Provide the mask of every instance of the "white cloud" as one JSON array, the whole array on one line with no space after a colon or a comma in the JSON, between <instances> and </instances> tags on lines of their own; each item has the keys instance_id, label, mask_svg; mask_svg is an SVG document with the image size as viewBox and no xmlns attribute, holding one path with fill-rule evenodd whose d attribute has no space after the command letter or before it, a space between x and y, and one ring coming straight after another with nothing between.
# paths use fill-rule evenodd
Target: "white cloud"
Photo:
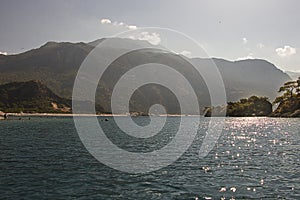
<instances>
[{"instance_id":1,"label":"white cloud","mask_svg":"<svg viewBox=\"0 0 300 200\"><path fill-rule=\"evenodd\" d=\"M137 26L131 25L127 25L126 27L131 30L136 30L137 28Z\"/></svg>"},{"instance_id":2,"label":"white cloud","mask_svg":"<svg viewBox=\"0 0 300 200\"><path fill-rule=\"evenodd\" d=\"M190 57L191 56L191 52L186 50L184 50L179 54L185 55L183 56Z\"/></svg>"},{"instance_id":3,"label":"white cloud","mask_svg":"<svg viewBox=\"0 0 300 200\"><path fill-rule=\"evenodd\" d=\"M159 44L161 41L160 35L157 33L153 32L153 33L146 32L142 32L130 37L132 39L139 40L143 40L147 41L152 44L155 45ZM134 30L138 29L138 27L134 25L129 25L123 22L113 21L109 19L105 18L100 20L101 24L105 24L116 27L125 28L129 30Z\"/></svg>"},{"instance_id":4,"label":"white cloud","mask_svg":"<svg viewBox=\"0 0 300 200\"><path fill-rule=\"evenodd\" d=\"M105 18L100 20L101 24L108 24L113 26L126 28L130 30L136 30L137 28L137 26L133 25L129 25L123 22L119 22L115 21L113 22L109 19Z\"/></svg>"},{"instance_id":5,"label":"white cloud","mask_svg":"<svg viewBox=\"0 0 300 200\"><path fill-rule=\"evenodd\" d=\"M265 47L265 45L261 43L260 42L257 46L261 49Z\"/></svg>"},{"instance_id":6,"label":"white cloud","mask_svg":"<svg viewBox=\"0 0 300 200\"><path fill-rule=\"evenodd\" d=\"M158 45L161 41L160 35L157 33L153 32L153 33L146 32L142 32L134 36L129 37L132 39L139 40L143 40L147 41L152 44L154 45Z\"/></svg>"},{"instance_id":7,"label":"white cloud","mask_svg":"<svg viewBox=\"0 0 300 200\"><path fill-rule=\"evenodd\" d=\"M248 42L247 38L243 37L245 38L242 38L243 44L247 44Z\"/></svg>"},{"instance_id":8,"label":"white cloud","mask_svg":"<svg viewBox=\"0 0 300 200\"><path fill-rule=\"evenodd\" d=\"M291 47L291 46L286 45L282 48L279 48L275 49L276 53L281 57L288 57L294 54L296 54L296 48Z\"/></svg>"},{"instance_id":9,"label":"white cloud","mask_svg":"<svg viewBox=\"0 0 300 200\"><path fill-rule=\"evenodd\" d=\"M244 60L251 59L255 59L254 56L254 54L253 53L249 53L248 55L244 57L240 57L235 60Z\"/></svg>"},{"instance_id":10,"label":"white cloud","mask_svg":"<svg viewBox=\"0 0 300 200\"><path fill-rule=\"evenodd\" d=\"M111 24L112 23L110 19L101 19L100 23L101 21L101 24Z\"/></svg>"},{"instance_id":11,"label":"white cloud","mask_svg":"<svg viewBox=\"0 0 300 200\"><path fill-rule=\"evenodd\" d=\"M7 52L1 52L0 50L0 55L7 55Z\"/></svg>"}]
</instances>

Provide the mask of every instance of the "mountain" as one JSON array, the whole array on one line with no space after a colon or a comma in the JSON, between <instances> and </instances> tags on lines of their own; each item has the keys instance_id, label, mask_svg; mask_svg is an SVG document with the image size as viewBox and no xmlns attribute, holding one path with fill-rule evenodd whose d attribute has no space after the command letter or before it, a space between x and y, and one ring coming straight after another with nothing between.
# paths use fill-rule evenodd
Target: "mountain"
<instances>
[{"instance_id":1,"label":"mountain","mask_svg":"<svg viewBox=\"0 0 300 200\"><path fill-rule=\"evenodd\" d=\"M71 112L71 101L60 97L55 94L48 88L44 85L38 81L30 81L26 82L14 82L2 85L0 85L0 110L6 112Z\"/></svg>"},{"instance_id":2,"label":"mountain","mask_svg":"<svg viewBox=\"0 0 300 200\"><path fill-rule=\"evenodd\" d=\"M49 87L54 93L64 98L70 99L72 95L73 84L78 70L81 64L94 47L106 39L102 39L89 43L49 42L39 48L15 55L0 55L0 84L33 80L37 80ZM275 98L279 86L290 79L290 77L270 63L264 60L248 60L231 62L221 59L213 59L219 69L224 81L227 94L228 101L235 101L248 96L256 95L269 97L271 100ZM201 106L209 106L210 102L208 90L203 78L196 75L197 74L182 57L176 54L147 49L133 52L127 55L123 55L111 64L109 70L106 71L105 77L101 79L97 89L96 98L97 103L100 103L106 113L111 111L110 99L114 86L119 78L126 72L135 66L150 62L154 60L158 62L171 66L176 65L176 69L187 76L201 102L199 102ZM176 113L180 112L178 102L172 92L166 88L156 85L147 85L138 89L133 95L130 101L130 109L133 111L147 112L150 106L156 103L167 105L167 112L172 113ZM140 41L128 39L114 38L112 40L118 47L107 47L104 54L99 56L104 60L109 56L111 52L120 52L125 48L146 46L156 48L145 41ZM210 59L195 58L189 60L195 67L204 68L209 71ZM179 92L188 99L190 94L183 86L179 80L176 84L180 91ZM158 76L166 78L172 82L175 77L170 74L158 71ZM141 77L146 76L148 74L141 74ZM123 108L119 108L121 113Z\"/></svg>"},{"instance_id":3,"label":"mountain","mask_svg":"<svg viewBox=\"0 0 300 200\"><path fill-rule=\"evenodd\" d=\"M286 74L280 70L274 65L266 60L256 59L250 59L238 61L233 61L233 62L222 59L213 59L219 69L223 79L226 90L227 96L227 101L236 101L242 98L254 95L259 96L263 96L268 97L271 101L275 99L278 94L276 94L281 85L291 78Z\"/></svg>"},{"instance_id":4,"label":"mountain","mask_svg":"<svg viewBox=\"0 0 300 200\"><path fill-rule=\"evenodd\" d=\"M290 76L292 80L297 80L298 78L299 76L300 78L300 72L284 71L286 72L284 73L286 73Z\"/></svg>"},{"instance_id":5,"label":"mountain","mask_svg":"<svg viewBox=\"0 0 300 200\"><path fill-rule=\"evenodd\" d=\"M53 92L46 86L39 81L32 80L25 82L13 82L1 85L0 86L0 111L5 112L24 112L57 113L70 113L72 108L72 102L70 99L62 98L57 95ZM102 107L98 104L95 104L95 108L97 113L103 113L104 111ZM76 103L79 106L83 106L87 104L91 104L91 102L84 101L80 101ZM93 111L86 111L85 109L84 113L93 113Z\"/></svg>"},{"instance_id":6,"label":"mountain","mask_svg":"<svg viewBox=\"0 0 300 200\"><path fill-rule=\"evenodd\" d=\"M16 55L0 56L0 83L19 82L21 81L38 80L46 85L58 95L69 98L71 97L71 90L75 76L80 65L87 55L93 48L92 46L82 43L61 43L49 42L37 49L35 49Z\"/></svg>"}]
</instances>

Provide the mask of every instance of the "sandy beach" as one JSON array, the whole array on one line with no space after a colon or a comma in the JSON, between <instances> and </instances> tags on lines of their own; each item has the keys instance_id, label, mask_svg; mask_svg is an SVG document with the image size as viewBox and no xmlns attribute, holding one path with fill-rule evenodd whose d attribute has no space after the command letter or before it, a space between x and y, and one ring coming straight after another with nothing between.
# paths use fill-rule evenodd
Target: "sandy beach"
<instances>
[{"instance_id":1,"label":"sandy beach","mask_svg":"<svg viewBox=\"0 0 300 200\"><path fill-rule=\"evenodd\" d=\"M98 117L123 117L130 116L134 116L136 115L124 114L82 114L64 113L6 113L8 117L93 117L97 116ZM152 115L154 116L167 117L167 116L171 117L190 116L195 116L193 115L188 115L170 114L163 114L161 115ZM0 116L0 119L5 118L2 116Z\"/></svg>"}]
</instances>

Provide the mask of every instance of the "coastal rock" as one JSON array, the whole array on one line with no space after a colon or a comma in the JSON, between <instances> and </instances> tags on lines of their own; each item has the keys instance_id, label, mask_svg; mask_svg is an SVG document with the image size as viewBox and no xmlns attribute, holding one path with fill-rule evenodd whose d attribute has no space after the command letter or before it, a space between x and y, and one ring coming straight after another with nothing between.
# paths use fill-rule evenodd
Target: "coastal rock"
<instances>
[{"instance_id":1,"label":"coastal rock","mask_svg":"<svg viewBox=\"0 0 300 200\"><path fill-rule=\"evenodd\" d=\"M277 108L270 116L273 117L300 117L300 95L297 96L292 98L291 98L287 100L281 102Z\"/></svg>"}]
</instances>

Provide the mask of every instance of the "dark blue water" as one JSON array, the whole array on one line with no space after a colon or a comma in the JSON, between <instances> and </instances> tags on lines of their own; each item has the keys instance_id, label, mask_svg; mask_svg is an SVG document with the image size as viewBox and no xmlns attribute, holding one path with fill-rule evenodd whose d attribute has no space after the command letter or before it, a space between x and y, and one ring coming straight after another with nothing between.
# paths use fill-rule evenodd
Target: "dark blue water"
<instances>
[{"instance_id":1,"label":"dark blue water","mask_svg":"<svg viewBox=\"0 0 300 200\"><path fill-rule=\"evenodd\" d=\"M72 118L33 118L29 120L20 120L0 121L0 199L193 199L197 198L202 199L300 199L300 119L246 118L228 118L223 133L213 151L203 159L198 159L198 152L207 127L205 122L201 125L198 134L190 148L179 160L165 168L157 171L145 174L129 174L112 169L100 163L88 153L77 135ZM111 120L104 124L107 134L116 144L129 150L143 151L143 144L138 141L132 141L126 142L126 137L119 136ZM172 117L166 126L164 131L171 136L175 130L172 124L176 124L179 118ZM164 144L169 141L155 139L156 148L161 147L160 140ZM151 145L151 140L145 143L145 152ZM141 124L146 118L141 117L136 120Z\"/></svg>"}]
</instances>

